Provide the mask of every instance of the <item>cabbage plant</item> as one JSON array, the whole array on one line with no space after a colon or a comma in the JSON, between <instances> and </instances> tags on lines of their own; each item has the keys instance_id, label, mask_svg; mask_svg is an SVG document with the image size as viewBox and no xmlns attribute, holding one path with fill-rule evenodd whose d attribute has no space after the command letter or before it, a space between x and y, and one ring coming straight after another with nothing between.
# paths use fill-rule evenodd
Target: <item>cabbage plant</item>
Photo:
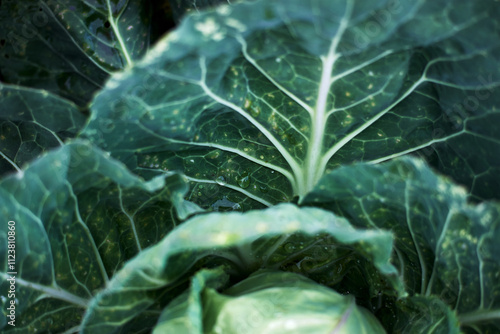
<instances>
[{"instance_id":1,"label":"cabbage plant","mask_svg":"<svg viewBox=\"0 0 500 334\"><path fill-rule=\"evenodd\" d=\"M0 6L0 170L1 252L0 257L2 332L41 333L493 333L500 331L500 203L500 69L499 6L490 1L322 0L191 1L141 2L28 0L22 3L7 1ZM174 27L162 36L165 16Z\"/></svg>"}]
</instances>

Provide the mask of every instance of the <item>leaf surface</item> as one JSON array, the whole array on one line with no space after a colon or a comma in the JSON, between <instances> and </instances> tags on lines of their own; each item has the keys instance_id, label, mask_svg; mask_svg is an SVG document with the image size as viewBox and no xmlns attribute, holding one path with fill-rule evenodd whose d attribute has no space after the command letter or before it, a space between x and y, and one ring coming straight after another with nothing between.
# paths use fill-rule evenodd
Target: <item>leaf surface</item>
<instances>
[{"instance_id":1,"label":"leaf surface","mask_svg":"<svg viewBox=\"0 0 500 334\"><path fill-rule=\"evenodd\" d=\"M63 0L46 0L40 1L29 0L21 2L5 1L0 8L0 80L8 83L30 87L44 89L73 101L83 107L100 87L110 73L124 68L143 56L149 47L149 10L145 3L137 0L123 1L105 0L85 1Z\"/></svg>"},{"instance_id":2,"label":"leaf surface","mask_svg":"<svg viewBox=\"0 0 500 334\"><path fill-rule=\"evenodd\" d=\"M323 1L260 1L237 4L187 17L177 29L160 42L145 59L123 73L113 76L104 89L93 101L92 118L83 135L110 152L138 173L160 173L164 170L181 170L193 181L190 199L208 208L224 198L239 205L244 210L270 205L306 195L327 171L358 161L381 162L406 154L420 154L460 182L468 186L476 199L497 197L499 137L497 127L500 74L496 65L500 48L499 25L492 17L500 9L486 0L467 4L455 1L376 1L369 4L352 0L335 2ZM466 111L457 118L453 109L460 100ZM115 124L106 131L101 130L108 124ZM217 190L205 191L208 186Z\"/></svg>"},{"instance_id":3,"label":"leaf surface","mask_svg":"<svg viewBox=\"0 0 500 334\"><path fill-rule=\"evenodd\" d=\"M92 298L127 261L143 249L155 243L168 233L178 221L173 210L173 206L192 212L183 200L186 184L180 175L174 174L153 179L145 182L125 169L123 165L86 143L75 142L49 153L32 164L25 170L5 178L0 183L0 211L5 219L15 222L15 263L13 268L8 262L8 224L0 226L0 269L2 297L1 302L4 311L9 303L7 278L11 276L10 272L16 272L16 327L8 326L6 315L2 313L0 323L4 330L39 331L62 331L79 327L83 314Z\"/></svg>"},{"instance_id":4,"label":"leaf surface","mask_svg":"<svg viewBox=\"0 0 500 334\"><path fill-rule=\"evenodd\" d=\"M500 262L496 254L500 251L498 241L500 237L500 206L494 202L485 202L474 206L467 202L466 191L433 171L419 160L404 158L378 165L364 164L340 168L324 176L315 190L304 199L304 205L313 205L328 209L345 218L358 228L391 230L395 237L395 249L391 261L399 270L400 279L405 282L406 290L410 295L422 295L431 303L432 298L438 298L455 312L462 328L471 332L486 333L498 331L500 322ZM424 302L424 297L420 301L408 302L409 310Z\"/></svg>"},{"instance_id":5,"label":"leaf surface","mask_svg":"<svg viewBox=\"0 0 500 334\"><path fill-rule=\"evenodd\" d=\"M86 118L76 105L44 90L30 89L12 85L4 85L0 83L0 103L3 109L0 119L0 154L2 158L0 168L0 175L21 169L22 165L32 160L48 150L61 145L66 138L75 136L78 131L84 126Z\"/></svg>"},{"instance_id":6,"label":"leaf surface","mask_svg":"<svg viewBox=\"0 0 500 334\"><path fill-rule=\"evenodd\" d=\"M158 244L143 251L125 265L102 292L93 299L85 316L82 333L103 332L112 333L131 329L131 324L162 307L158 305L158 296L171 296L198 269L224 265L224 271L234 280L240 280L261 268L292 270L314 278L340 282L346 273L338 269L350 261L356 266L357 259L366 259L374 265L363 273L371 276L387 289L402 294L400 282L394 277L395 269L388 261L391 250L391 235L384 231L366 231L353 229L346 220L340 219L325 211L313 208L300 209L290 204L282 204L272 208L241 213L213 213L197 216L180 225ZM178 325L186 324L186 319L191 319L189 303L176 302L172 310L176 314L164 314L164 318L180 317ZM190 328L195 331L197 326L195 321ZM195 301L192 308L200 310Z\"/></svg>"}]
</instances>

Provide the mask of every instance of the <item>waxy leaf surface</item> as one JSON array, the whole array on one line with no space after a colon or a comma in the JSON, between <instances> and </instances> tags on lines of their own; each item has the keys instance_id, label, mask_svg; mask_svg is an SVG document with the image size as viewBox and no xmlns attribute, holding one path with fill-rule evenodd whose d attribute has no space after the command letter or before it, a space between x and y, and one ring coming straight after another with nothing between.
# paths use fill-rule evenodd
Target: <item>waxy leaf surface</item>
<instances>
[{"instance_id":1,"label":"waxy leaf surface","mask_svg":"<svg viewBox=\"0 0 500 334\"><path fill-rule=\"evenodd\" d=\"M461 183L466 185L474 198L497 198L500 166L499 93L500 73L498 65L500 47L498 15L500 8L489 1L461 2L448 0L434 1L295 1L286 0L240 3L186 17L178 29L168 35L141 61L131 68L112 77L93 102L91 121L83 134L138 173L180 169L192 180L190 199L209 209L221 200L235 203L243 210L267 206L299 196L303 198L327 171L359 161L380 162L407 154L419 154Z\"/></svg>"},{"instance_id":2,"label":"waxy leaf surface","mask_svg":"<svg viewBox=\"0 0 500 334\"><path fill-rule=\"evenodd\" d=\"M44 90L40 90L11 85L4 85L0 82L0 102L2 109L0 116L0 169L0 175L21 169L22 165L36 158L49 149L62 145L64 140L69 137L74 137L79 130L84 126L86 118L81 112L78 107L71 102L61 98Z\"/></svg>"},{"instance_id":3,"label":"waxy leaf surface","mask_svg":"<svg viewBox=\"0 0 500 334\"><path fill-rule=\"evenodd\" d=\"M348 219L355 227L362 228L390 230L394 234L395 250L392 256L392 263L396 266L410 296L420 295L418 301L409 301L403 308L414 311L417 317L422 315L422 308L414 306L424 303L426 298L430 308L437 307L439 312L426 318L430 329L436 322L435 316L443 310L439 304L433 304L432 298L436 297L454 311L463 329L469 333L492 333L500 331L500 260L497 255L500 251L500 205L495 202L485 202L475 206L468 203L465 189L436 174L420 160L402 158L378 165L362 164L340 168L324 176L315 190L304 198L304 205L320 206ZM398 315L387 319L403 319ZM399 320L399 325L403 324L404 320Z\"/></svg>"},{"instance_id":4,"label":"waxy leaf surface","mask_svg":"<svg viewBox=\"0 0 500 334\"><path fill-rule=\"evenodd\" d=\"M173 228L178 221L173 207L193 213L192 208L182 199L187 187L182 176L175 173L145 182L125 169L122 164L109 158L106 154L85 143L75 142L64 146L42 157L23 171L5 178L0 183L0 212L4 219L15 222L15 264L13 269L8 262L8 223L2 224L0 228L0 253L1 301L2 309L6 310L10 298L7 298L9 272L15 272L16 318L16 327L7 325L8 318L2 312L0 320L0 328L24 332L49 331L61 332L79 327L84 312L93 297L126 262L143 249L157 242Z\"/></svg>"},{"instance_id":5,"label":"waxy leaf surface","mask_svg":"<svg viewBox=\"0 0 500 334\"><path fill-rule=\"evenodd\" d=\"M343 281L346 274L341 268L359 267L363 275L371 277L375 285L402 295L402 287L395 275L396 269L388 262L392 247L392 235L384 231L366 231L353 229L348 222L326 211L314 208L299 208L291 204L281 204L272 208L241 213L213 213L196 216L180 225L158 244L141 252L138 256L128 262L108 284L106 288L93 299L83 320L82 333L106 332L111 333L126 331L137 327L142 319L155 314L167 300L159 296L172 296L200 268L211 268L221 265L225 266L224 271L233 280L239 280L262 268L295 271L318 281L325 280L332 284ZM192 313L200 308L177 300L172 308L173 314L164 314L162 319L169 319L180 314L179 327L193 317ZM198 319L190 325L194 331L201 326ZM367 267L362 260L368 260L372 265ZM149 327L142 320L142 328ZM196 290L193 297L188 293L188 298L196 297Z\"/></svg>"}]
</instances>

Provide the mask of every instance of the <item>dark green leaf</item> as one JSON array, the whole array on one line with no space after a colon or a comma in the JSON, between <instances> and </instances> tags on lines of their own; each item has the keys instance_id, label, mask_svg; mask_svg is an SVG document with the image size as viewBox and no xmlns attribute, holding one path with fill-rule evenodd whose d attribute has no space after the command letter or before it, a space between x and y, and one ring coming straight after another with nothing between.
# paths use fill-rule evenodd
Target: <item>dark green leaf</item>
<instances>
[{"instance_id":1,"label":"dark green leaf","mask_svg":"<svg viewBox=\"0 0 500 334\"><path fill-rule=\"evenodd\" d=\"M93 102L93 118L83 134L140 173L149 168L159 174L163 170L182 170L194 184L189 198L207 208L226 198L246 209L267 206L304 195L314 187L325 172L356 161L379 162L412 153L424 156L458 181L467 185L476 199L498 197L500 139L498 131L500 75L498 68L500 44L500 26L494 17L500 16L500 7L486 0L465 3L453 0L427 1L373 1L368 3L355 1L280 1L245 2L186 17L179 28L163 39L145 59L123 73L114 76ZM467 110L458 118L451 115L457 102L462 102ZM220 188L207 194L199 189L200 185ZM102 132L103 124L114 123L114 130Z\"/></svg>"},{"instance_id":2,"label":"dark green leaf","mask_svg":"<svg viewBox=\"0 0 500 334\"><path fill-rule=\"evenodd\" d=\"M303 204L326 208L348 219L355 227L390 230L395 234L395 250L392 257L392 263L399 268L400 277L404 282L409 295L418 294L427 297L437 297L455 311L463 329L471 328L480 333L488 333L500 330L500 259L495 255L500 253L500 204L487 202L476 206L467 203L466 191L446 178L437 175L419 160L404 158L379 165L363 164L339 168L323 177L315 190L304 198Z\"/></svg>"},{"instance_id":3,"label":"dark green leaf","mask_svg":"<svg viewBox=\"0 0 500 334\"><path fill-rule=\"evenodd\" d=\"M3 109L0 119L0 154L2 158L0 164L0 175L10 171L20 170L21 166L39 156L48 149L60 146L67 137L74 137L83 126L86 118L73 103L58 97L44 90L38 90L9 85L0 84L0 103Z\"/></svg>"},{"instance_id":4,"label":"dark green leaf","mask_svg":"<svg viewBox=\"0 0 500 334\"><path fill-rule=\"evenodd\" d=\"M100 88L109 73L126 67L144 55L149 46L149 11L146 3L138 0L122 1L99 0L93 1L59 0L3 1L0 7L0 41L2 41L0 51L0 79L5 82L25 86L44 89L67 98L82 106L88 102L96 90Z\"/></svg>"},{"instance_id":5,"label":"dark green leaf","mask_svg":"<svg viewBox=\"0 0 500 334\"><path fill-rule=\"evenodd\" d=\"M455 314L446 303L436 297L430 297L418 295L406 298L397 302L397 309L395 313L389 314L394 319L389 319L390 322L396 322L392 330L395 333L413 333L417 334L424 333L435 333L460 334L459 323ZM395 310L385 310L389 313Z\"/></svg>"},{"instance_id":6,"label":"dark green leaf","mask_svg":"<svg viewBox=\"0 0 500 334\"><path fill-rule=\"evenodd\" d=\"M104 153L84 143L71 143L42 157L25 170L0 181L0 212L5 221L0 227L0 250L1 304L4 311L11 298L7 298L9 272L16 272L15 295L17 302L15 328L8 325L8 329L27 332L46 331L60 332L78 326L91 299L126 262L143 249L155 243L168 233L178 221L173 212L172 205L181 208L185 206L182 197L186 184L180 175L174 174L145 182L127 171L122 164L112 160ZM7 221L15 221L15 264L13 269L7 261L9 228ZM7 326L3 312L0 321L2 327Z\"/></svg>"}]
</instances>

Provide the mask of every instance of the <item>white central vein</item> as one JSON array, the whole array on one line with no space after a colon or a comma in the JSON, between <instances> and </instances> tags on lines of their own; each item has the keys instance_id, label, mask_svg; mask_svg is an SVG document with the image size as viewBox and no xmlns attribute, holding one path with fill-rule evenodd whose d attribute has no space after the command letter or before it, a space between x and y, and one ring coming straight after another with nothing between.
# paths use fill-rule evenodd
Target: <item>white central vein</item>
<instances>
[{"instance_id":1,"label":"white central vein","mask_svg":"<svg viewBox=\"0 0 500 334\"><path fill-rule=\"evenodd\" d=\"M108 18L116 37L119 44L128 66L132 66L133 62L130 56L126 45L121 35L119 28L115 19L113 16L110 0L107 0L108 14ZM117 20L118 22L118 17Z\"/></svg>"},{"instance_id":2,"label":"white central vein","mask_svg":"<svg viewBox=\"0 0 500 334\"><path fill-rule=\"evenodd\" d=\"M65 301L72 304L77 305L83 308L87 308L89 301L87 300L72 294L64 290L57 286L46 286L36 283L30 282L16 276L16 283L23 287L44 293L46 295L53 298ZM0 273L0 275L4 280L11 276L4 273Z\"/></svg>"},{"instance_id":3,"label":"white central vein","mask_svg":"<svg viewBox=\"0 0 500 334\"><path fill-rule=\"evenodd\" d=\"M348 26L349 20L352 10L352 1L348 1L344 15L339 24L337 32L331 42L327 55L321 57L322 65L322 70L316 105L312 113L312 125L311 138L309 142L308 151L306 162L305 171L306 184L302 187L301 191L305 193L309 190L311 190L322 175L324 170L319 162L322 154L327 112L327 104L331 86L334 82L331 76L336 60L341 56L337 52L337 48L342 37Z\"/></svg>"}]
</instances>

